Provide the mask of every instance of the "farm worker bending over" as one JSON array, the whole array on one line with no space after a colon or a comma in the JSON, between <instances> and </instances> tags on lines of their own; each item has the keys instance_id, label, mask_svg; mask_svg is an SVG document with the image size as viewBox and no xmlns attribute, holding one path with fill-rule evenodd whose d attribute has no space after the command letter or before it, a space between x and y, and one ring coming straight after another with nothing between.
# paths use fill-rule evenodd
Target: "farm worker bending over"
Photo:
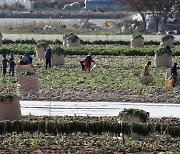
<instances>
[{"instance_id":1,"label":"farm worker bending over","mask_svg":"<svg viewBox=\"0 0 180 154\"><path fill-rule=\"evenodd\" d=\"M20 59L20 65L27 65L28 63L28 56L26 52Z\"/></svg>"},{"instance_id":2,"label":"farm worker bending over","mask_svg":"<svg viewBox=\"0 0 180 154\"><path fill-rule=\"evenodd\" d=\"M45 53L45 57L44 55L45 59L45 63L46 61L45 67L47 70L48 64L51 69L51 64L52 52L51 48L48 48L46 52Z\"/></svg>"},{"instance_id":3,"label":"farm worker bending over","mask_svg":"<svg viewBox=\"0 0 180 154\"><path fill-rule=\"evenodd\" d=\"M81 60L80 61L80 62L82 66L82 70L84 70L84 72L90 72L91 70L91 63L94 62L95 63L93 59L92 58L91 53L89 53L86 57Z\"/></svg>"},{"instance_id":4,"label":"farm worker bending over","mask_svg":"<svg viewBox=\"0 0 180 154\"><path fill-rule=\"evenodd\" d=\"M7 68L7 62L9 62L6 58L6 54L3 54L2 65L3 76L5 77L6 76Z\"/></svg>"},{"instance_id":5,"label":"farm worker bending over","mask_svg":"<svg viewBox=\"0 0 180 154\"><path fill-rule=\"evenodd\" d=\"M83 72L85 67L85 66L84 62L85 58L83 58L78 62L80 62Z\"/></svg>"},{"instance_id":6,"label":"farm worker bending over","mask_svg":"<svg viewBox=\"0 0 180 154\"><path fill-rule=\"evenodd\" d=\"M177 65L179 65L175 62L171 68L171 76L173 79L173 85L172 86L174 87L177 80Z\"/></svg>"},{"instance_id":7,"label":"farm worker bending over","mask_svg":"<svg viewBox=\"0 0 180 154\"><path fill-rule=\"evenodd\" d=\"M148 61L145 66L144 68L144 72L143 75L145 76L149 76L150 75L150 71L149 66L151 65L151 61Z\"/></svg>"}]
</instances>

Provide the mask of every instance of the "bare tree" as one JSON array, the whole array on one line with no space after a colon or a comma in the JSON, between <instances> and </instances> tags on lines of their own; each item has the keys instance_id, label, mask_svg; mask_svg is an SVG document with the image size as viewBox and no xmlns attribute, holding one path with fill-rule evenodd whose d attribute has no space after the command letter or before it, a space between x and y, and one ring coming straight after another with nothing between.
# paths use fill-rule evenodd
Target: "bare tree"
<instances>
[{"instance_id":1,"label":"bare tree","mask_svg":"<svg viewBox=\"0 0 180 154\"><path fill-rule=\"evenodd\" d=\"M162 18L163 18L163 22L166 23L169 17L170 17L175 14L175 13L178 8L176 4L179 0L148 0L148 6L147 4L148 10L153 17L155 22L155 28L157 32L159 30L158 26L159 28L159 23Z\"/></svg>"},{"instance_id":2,"label":"bare tree","mask_svg":"<svg viewBox=\"0 0 180 154\"><path fill-rule=\"evenodd\" d=\"M165 24L166 23L167 23L168 18L174 15L177 9L177 4L176 6L177 0L164 0L163 3L163 8L161 14L162 12L162 16Z\"/></svg>"},{"instance_id":3,"label":"bare tree","mask_svg":"<svg viewBox=\"0 0 180 154\"><path fill-rule=\"evenodd\" d=\"M129 9L132 11L138 12L140 15L142 19L143 24L144 32L146 32L146 24L147 10L146 3L147 3L146 1L148 0L127 0L127 4ZM122 0L115 0L116 3L120 5L122 4Z\"/></svg>"}]
</instances>

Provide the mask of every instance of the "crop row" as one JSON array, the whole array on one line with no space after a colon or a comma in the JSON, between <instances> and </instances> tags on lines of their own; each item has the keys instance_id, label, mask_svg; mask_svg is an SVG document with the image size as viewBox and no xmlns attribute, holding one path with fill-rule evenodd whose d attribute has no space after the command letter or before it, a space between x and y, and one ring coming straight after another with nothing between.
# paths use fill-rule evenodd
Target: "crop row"
<instances>
[{"instance_id":1,"label":"crop row","mask_svg":"<svg viewBox=\"0 0 180 154\"><path fill-rule=\"evenodd\" d=\"M113 40L95 40L93 41L83 40L82 39L80 40L81 44L86 45L115 45L113 44L128 46L130 45L130 41L121 40L117 41ZM20 39L16 40L4 39L3 42L3 44L37 44L39 42L47 42L49 44L62 44L62 41L60 40L54 40L56 41L50 40L39 40L38 42L33 39L27 40L18 40ZM150 41L146 41L145 40L144 45L160 45L160 42L159 41L155 41L151 40ZM176 45L180 45L180 41L175 41L174 44Z\"/></svg>"},{"instance_id":2,"label":"crop row","mask_svg":"<svg viewBox=\"0 0 180 154\"><path fill-rule=\"evenodd\" d=\"M41 134L40 133L46 134L45 133L56 135L59 133L65 133L67 134L81 132L81 133L94 134L110 133L120 135L120 133L129 135L132 133L130 132L136 133L140 135L146 136L153 133L158 133L162 134L165 133L172 136L173 137L180 137L180 125L170 125L161 123L153 124L149 123L149 124L145 123L137 124L134 123L130 125L130 124L125 123L109 122L105 121L93 122L71 121L73 122L53 121L1 121L0 124L0 134L16 132L18 134L27 132L32 134L35 133Z\"/></svg>"},{"instance_id":3,"label":"crop row","mask_svg":"<svg viewBox=\"0 0 180 154\"><path fill-rule=\"evenodd\" d=\"M106 46L93 46L85 45L87 46L77 47L67 48L63 48L64 50L64 54L67 55L85 55L89 53L90 52L94 55L107 55L120 56L118 55L127 56L146 56L146 55L150 56L154 56L155 50L158 49L154 47L144 48L132 48L125 46L114 46L110 45ZM35 45L5 45L0 47L0 54L9 54L12 52L14 52L14 54L19 54L21 55L25 53L26 52L28 52L30 55L35 54ZM177 47L173 49L173 55L176 56L180 56L180 47Z\"/></svg>"}]
</instances>

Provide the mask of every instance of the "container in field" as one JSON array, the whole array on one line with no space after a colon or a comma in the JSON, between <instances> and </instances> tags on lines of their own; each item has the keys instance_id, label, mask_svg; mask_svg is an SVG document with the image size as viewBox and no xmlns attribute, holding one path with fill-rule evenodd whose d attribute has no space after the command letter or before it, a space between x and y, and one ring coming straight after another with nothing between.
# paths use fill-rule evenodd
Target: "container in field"
<instances>
[{"instance_id":1,"label":"container in field","mask_svg":"<svg viewBox=\"0 0 180 154\"><path fill-rule=\"evenodd\" d=\"M160 47L162 48L157 49L155 53L154 62L155 60L155 66L158 67L171 67L172 65L172 50L170 48L164 47Z\"/></svg>"},{"instance_id":2,"label":"container in field","mask_svg":"<svg viewBox=\"0 0 180 154\"><path fill-rule=\"evenodd\" d=\"M159 55L155 54L155 59L154 57L155 61L155 66L158 67L171 67L172 65L172 56L167 54L165 54Z\"/></svg>"},{"instance_id":3,"label":"container in field","mask_svg":"<svg viewBox=\"0 0 180 154\"><path fill-rule=\"evenodd\" d=\"M52 57L52 66L55 66L64 65L65 61L65 56L63 54L59 55L57 54L53 54Z\"/></svg>"},{"instance_id":4,"label":"container in field","mask_svg":"<svg viewBox=\"0 0 180 154\"><path fill-rule=\"evenodd\" d=\"M29 74L25 75L19 75L18 77L17 92L18 95L21 96L31 93L36 94L40 93L39 92L38 77L34 74L27 75Z\"/></svg>"},{"instance_id":5,"label":"container in field","mask_svg":"<svg viewBox=\"0 0 180 154\"><path fill-rule=\"evenodd\" d=\"M9 97L0 96L0 120L20 120L21 118L21 112L20 108L19 97L15 96L7 96Z\"/></svg>"},{"instance_id":6,"label":"container in field","mask_svg":"<svg viewBox=\"0 0 180 154\"><path fill-rule=\"evenodd\" d=\"M17 75L22 72L30 72L31 70L31 66L32 68L31 64L24 65L20 65L19 63L17 64L16 65L16 75Z\"/></svg>"},{"instance_id":7,"label":"container in field","mask_svg":"<svg viewBox=\"0 0 180 154\"><path fill-rule=\"evenodd\" d=\"M64 35L63 38L63 46L66 47L79 47L80 45L80 40L78 36L72 33L71 33L67 35Z\"/></svg>"},{"instance_id":8,"label":"container in field","mask_svg":"<svg viewBox=\"0 0 180 154\"><path fill-rule=\"evenodd\" d=\"M134 132L133 131L133 125L141 123L145 123L149 118L149 112L147 112L143 110L130 108L128 109L124 108L124 110L120 112L118 116L120 121L127 123L130 125L131 125L130 128L130 133L131 137L135 139L140 137L142 136L138 134Z\"/></svg>"},{"instance_id":9,"label":"container in field","mask_svg":"<svg viewBox=\"0 0 180 154\"><path fill-rule=\"evenodd\" d=\"M170 46L168 47L173 48L174 46L173 42L174 44L174 39L175 37L173 35L169 34L165 35L161 38L160 46L162 47L165 47Z\"/></svg>"},{"instance_id":10,"label":"container in field","mask_svg":"<svg viewBox=\"0 0 180 154\"><path fill-rule=\"evenodd\" d=\"M168 87L172 87L173 85L174 80L173 79L171 75L171 72L169 71L167 71L165 75L165 86ZM178 72L175 85L178 86L180 85L180 75Z\"/></svg>"},{"instance_id":11,"label":"container in field","mask_svg":"<svg viewBox=\"0 0 180 154\"><path fill-rule=\"evenodd\" d=\"M35 51L38 59L44 59L44 57L47 47L48 49L48 44L46 43L39 43L37 46L36 44Z\"/></svg>"},{"instance_id":12,"label":"container in field","mask_svg":"<svg viewBox=\"0 0 180 154\"><path fill-rule=\"evenodd\" d=\"M133 35L133 36L131 40L131 47L144 47L144 39L142 35L140 34L136 34L138 35Z\"/></svg>"},{"instance_id":13,"label":"container in field","mask_svg":"<svg viewBox=\"0 0 180 154\"><path fill-rule=\"evenodd\" d=\"M154 56L155 66L158 67L171 67L172 65L172 51L170 47L161 47L155 51L155 58Z\"/></svg>"},{"instance_id":14,"label":"container in field","mask_svg":"<svg viewBox=\"0 0 180 154\"><path fill-rule=\"evenodd\" d=\"M147 76L144 75L139 78L141 83L144 84L148 84L153 82L153 78L152 75L149 75Z\"/></svg>"},{"instance_id":15,"label":"container in field","mask_svg":"<svg viewBox=\"0 0 180 154\"><path fill-rule=\"evenodd\" d=\"M60 65L64 65L65 64L65 60L64 49L59 46L53 46L52 49L52 54L53 52L52 57L52 65L59 66Z\"/></svg>"}]
</instances>

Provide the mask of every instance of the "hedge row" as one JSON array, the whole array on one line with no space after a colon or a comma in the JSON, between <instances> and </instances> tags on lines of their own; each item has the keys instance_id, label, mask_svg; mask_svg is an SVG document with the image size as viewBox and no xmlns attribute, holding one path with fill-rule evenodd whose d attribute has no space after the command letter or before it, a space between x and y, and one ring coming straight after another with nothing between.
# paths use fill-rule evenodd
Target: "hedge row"
<instances>
[{"instance_id":1,"label":"hedge row","mask_svg":"<svg viewBox=\"0 0 180 154\"><path fill-rule=\"evenodd\" d=\"M129 135L133 132L134 133L136 133L140 135L146 136L153 133L158 133L162 134L165 133L172 136L173 137L180 137L180 125L171 125L160 123L156 124L146 123L136 124L134 123L130 125L126 123L109 122L105 121L93 122L71 121L73 122L53 121L47 121L43 120L45 121L1 121L0 124L0 135L6 133L11 133L16 132L17 134L27 132L32 134L35 133L41 134L40 133L46 134L45 133L56 135L59 133L67 133L65 134L81 132L82 133L92 134L111 133L119 135L121 133Z\"/></svg>"},{"instance_id":2,"label":"hedge row","mask_svg":"<svg viewBox=\"0 0 180 154\"><path fill-rule=\"evenodd\" d=\"M39 42L45 42L49 44L62 44L62 41L58 40L53 41L51 40L42 40L36 41L33 39L27 40L29 39L22 40L18 40L20 39L13 41L15 40L5 39L1 42L6 45L9 44L37 44Z\"/></svg>"},{"instance_id":3,"label":"hedge row","mask_svg":"<svg viewBox=\"0 0 180 154\"><path fill-rule=\"evenodd\" d=\"M124 46L119 47L117 46L87 46L83 47L69 48L64 48L66 56L67 55L85 55L89 53L89 52L94 55L104 55L121 56L144 56L148 55L149 56L154 56L155 54L155 50L158 48L132 48ZM173 55L176 56L180 56L180 48L177 48L173 49Z\"/></svg>"},{"instance_id":4,"label":"hedge row","mask_svg":"<svg viewBox=\"0 0 180 154\"><path fill-rule=\"evenodd\" d=\"M106 45L115 44L128 46L130 45L130 41L121 40L117 41L111 40L99 40L89 41L81 40L81 42L80 40L81 44L85 44L86 46L86 44L95 45ZM33 40L35 39L27 40L15 40L15 41L7 39L4 39L3 42L3 44L37 44L37 42L37 41ZM38 42L47 42L49 44L62 44L62 41L58 40L53 41L51 40L39 40ZM145 41L144 44L147 45L160 45L160 42L159 41L155 41L151 40L149 41ZM180 41L175 41L174 44L176 45L180 45Z\"/></svg>"},{"instance_id":5,"label":"hedge row","mask_svg":"<svg viewBox=\"0 0 180 154\"><path fill-rule=\"evenodd\" d=\"M89 41L85 41L81 40L81 44L87 44L102 45L108 45L112 44L125 45L125 46L130 45L130 41L121 40L117 41L111 40L99 40ZM152 40L148 41L144 41L144 45L160 45L160 41L155 41ZM174 45L180 45L180 41L174 41Z\"/></svg>"},{"instance_id":6,"label":"hedge row","mask_svg":"<svg viewBox=\"0 0 180 154\"><path fill-rule=\"evenodd\" d=\"M30 55L35 54L35 46L33 45L6 45L8 46L2 45L4 46L0 46L0 54L10 54L12 52L15 54L23 55L25 52L28 52Z\"/></svg>"},{"instance_id":7,"label":"hedge row","mask_svg":"<svg viewBox=\"0 0 180 154\"><path fill-rule=\"evenodd\" d=\"M132 48L125 46L120 46L122 47L116 46L85 46L81 47L65 48L64 49L63 47L65 55L85 55L89 53L90 52L94 55L104 55L121 56L121 55L128 56L146 56L146 55L150 56L154 56L154 51L158 48ZM33 45L19 45L15 46L9 45L7 46L1 46L0 49L0 54L9 54L12 52L14 52L14 54L19 54L21 55L25 53L26 52L28 52L30 55L35 54L35 46ZM178 56L180 56L180 48L174 48L173 51L173 55Z\"/></svg>"}]
</instances>

